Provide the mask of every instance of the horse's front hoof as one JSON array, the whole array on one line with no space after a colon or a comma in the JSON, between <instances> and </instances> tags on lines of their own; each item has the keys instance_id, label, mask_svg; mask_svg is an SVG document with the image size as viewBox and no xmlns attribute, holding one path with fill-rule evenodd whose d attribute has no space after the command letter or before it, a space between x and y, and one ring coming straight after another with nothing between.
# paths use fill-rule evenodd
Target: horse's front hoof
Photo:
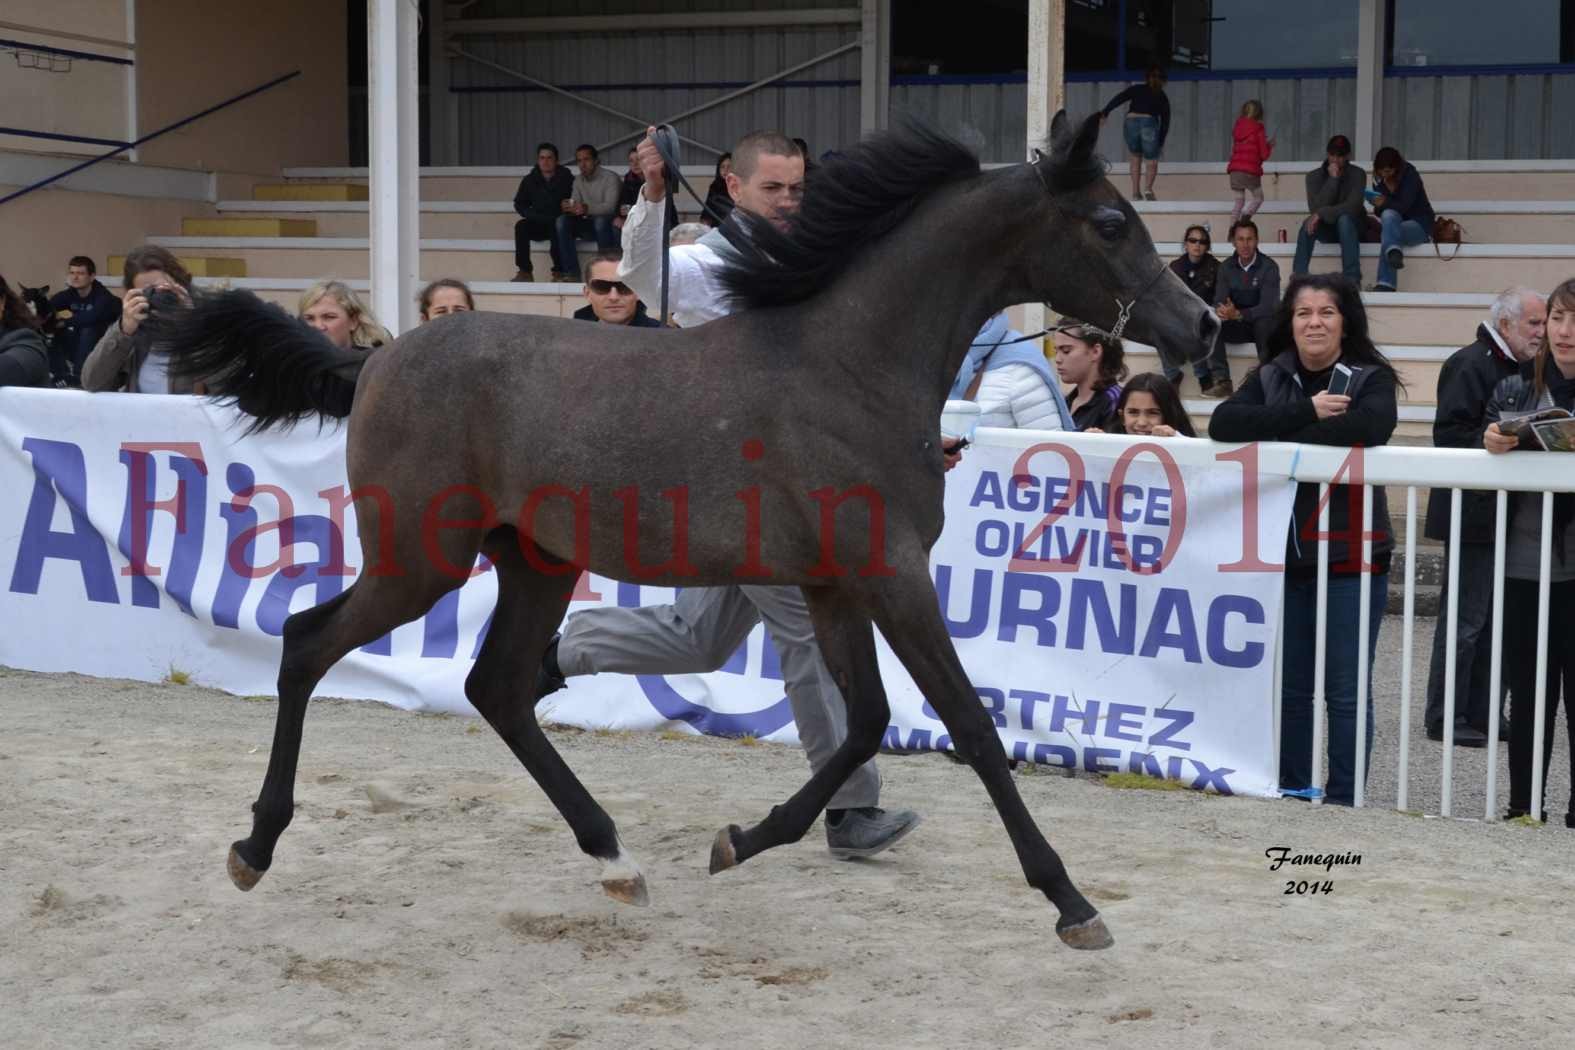
<instances>
[{"instance_id":1,"label":"horse's front hoof","mask_svg":"<svg viewBox=\"0 0 1575 1050\"><path fill-rule=\"evenodd\" d=\"M622 903L643 907L648 905L649 899L646 882L638 865L619 843L616 856L602 862L601 883L604 892L610 897Z\"/></svg>"},{"instance_id":2,"label":"horse's front hoof","mask_svg":"<svg viewBox=\"0 0 1575 1050\"><path fill-rule=\"evenodd\" d=\"M1114 940L1100 916L1096 914L1091 918L1082 922L1068 925L1057 925L1057 933L1061 940L1069 947L1080 950L1100 950L1113 946Z\"/></svg>"},{"instance_id":3,"label":"horse's front hoof","mask_svg":"<svg viewBox=\"0 0 1575 1050\"><path fill-rule=\"evenodd\" d=\"M740 862L738 858L733 836L741 831L739 825L730 825L718 832L711 851L709 865L709 873L714 875L724 870L737 866Z\"/></svg>"},{"instance_id":4,"label":"horse's front hoof","mask_svg":"<svg viewBox=\"0 0 1575 1050\"><path fill-rule=\"evenodd\" d=\"M242 843L236 842L230 849L227 860L227 869L229 876L236 887L242 891L249 891L256 886L265 873L266 869L259 870L245 860L239 850Z\"/></svg>"}]
</instances>

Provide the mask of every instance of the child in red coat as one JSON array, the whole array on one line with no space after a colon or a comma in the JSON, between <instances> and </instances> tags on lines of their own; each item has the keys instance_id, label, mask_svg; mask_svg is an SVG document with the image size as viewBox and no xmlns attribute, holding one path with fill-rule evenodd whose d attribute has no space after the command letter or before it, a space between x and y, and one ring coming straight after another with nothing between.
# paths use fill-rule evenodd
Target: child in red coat
<instances>
[{"instance_id":1,"label":"child in red coat","mask_svg":"<svg viewBox=\"0 0 1575 1050\"><path fill-rule=\"evenodd\" d=\"M1253 99L1244 103L1233 129L1233 150L1227 169L1230 187L1234 195L1232 223L1244 218L1251 218L1263 201L1262 183L1263 163L1272 153L1274 140L1267 137L1263 122L1263 106L1259 100ZM1250 204L1244 200L1250 195Z\"/></svg>"}]
</instances>

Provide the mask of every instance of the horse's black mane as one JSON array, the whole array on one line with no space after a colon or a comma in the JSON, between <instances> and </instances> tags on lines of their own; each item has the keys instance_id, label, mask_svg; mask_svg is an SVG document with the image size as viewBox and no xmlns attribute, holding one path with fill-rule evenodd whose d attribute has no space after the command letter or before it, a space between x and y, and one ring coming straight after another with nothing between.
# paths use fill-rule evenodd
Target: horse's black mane
<instances>
[{"instance_id":1,"label":"horse's black mane","mask_svg":"<svg viewBox=\"0 0 1575 1050\"><path fill-rule=\"evenodd\" d=\"M833 281L865 247L898 225L929 192L949 184L980 176L979 158L966 146L917 121L908 120L871 135L817 167L810 176L801 208L784 232L739 208L723 230L735 250L717 276L739 309L784 305L801 301ZM1074 189L1106 174L1104 160L1088 155L1070 156L1065 143L1040 162L1048 180L1058 190Z\"/></svg>"},{"instance_id":2,"label":"horse's black mane","mask_svg":"<svg viewBox=\"0 0 1575 1050\"><path fill-rule=\"evenodd\" d=\"M752 215L734 210L739 230L724 228L735 248L718 276L737 307L748 308L789 304L803 300L835 278L864 247L899 224L926 193L947 184L979 176L979 158L964 145L918 123L910 122L869 136L816 168L811 175L801 207L785 232Z\"/></svg>"}]
</instances>

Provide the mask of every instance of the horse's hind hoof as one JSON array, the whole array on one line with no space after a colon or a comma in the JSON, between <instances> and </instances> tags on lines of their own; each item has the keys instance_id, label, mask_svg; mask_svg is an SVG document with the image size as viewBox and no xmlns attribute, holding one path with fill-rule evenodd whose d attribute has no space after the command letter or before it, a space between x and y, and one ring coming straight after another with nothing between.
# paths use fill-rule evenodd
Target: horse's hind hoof
<instances>
[{"instance_id":1,"label":"horse's hind hoof","mask_svg":"<svg viewBox=\"0 0 1575 1050\"><path fill-rule=\"evenodd\" d=\"M738 858L733 836L741 830L738 825L730 825L718 832L711 851L709 865L709 873L714 875L724 870L737 866L740 862Z\"/></svg>"},{"instance_id":2,"label":"horse's hind hoof","mask_svg":"<svg viewBox=\"0 0 1575 1050\"><path fill-rule=\"evenodd\" d=\"M1063 926L1058 924L1056 932L1062 941L1069 947L1080 950L1100 950L1113 946L1114 940L1100 916L1096 914L1091 918L1082 922Z\"/></svg>"},{"instance_id":3,"label":"horse's hind hoof","mask_svg":"<svg viewBox=\"0 0 1575 1050\"><path fill-rule=\"evenodd\" d=\"M244 859L238 849L240 842L232 845L227 858L227 869L229 876L236 887L242 891L249 891L254 888L266 872L255 868Z\"/></svg>"}]
</instances>

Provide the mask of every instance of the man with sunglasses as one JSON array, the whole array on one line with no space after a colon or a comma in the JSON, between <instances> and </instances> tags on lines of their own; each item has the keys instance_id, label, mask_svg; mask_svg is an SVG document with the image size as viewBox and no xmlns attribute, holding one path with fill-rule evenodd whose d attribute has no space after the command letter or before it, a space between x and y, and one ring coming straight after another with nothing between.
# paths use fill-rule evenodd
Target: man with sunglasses
<instances>
[{"instance_id":1,"label":"man with sunglasses","mask_svg":"<svg viewBox=\"0 0 1575 1050\"><path fill-rule=\"evenodd\" d=\"M583 289L588 305L577 310L573 316L577 320L643 327L662 327L658 320L648 315L644 304L629 286L618 278L618 267L622 257L620 251L600 253L592 259L588 269L589 277Z\"/></svg>"},{"instance_id":2,"label":"man with sunglasses","mask_svg":"<svg viewBox=\"0 0 1575 1050\"><path fill-rule=\"evenodd\" d=\"M547 648L538 682L538 699L564 686L566 677L594 673L659 674L701 673L720 669L742 645L755 625L763 621L776 652L793 717L812 769L822 769L847 736L846 705L819 649L803 595L799 587L726 586L682 589L672 605L632 609L604 607L574 613ZM792 140L774 130L747 134L733 149L733 168L725 180L736 207L785 228L799 205L804 187L804 157ZM885 810L879 807L880 777L873 758L852 772L826 809L827 848L835 857L868 857L890 848L921 823L912 810ZM623 229L624 254L617 276L647 301L659 302L663 248L662 218L667 190L664 165L650 133L637 150L646 181ZM669 305L678 325L689 328L729 314L733 308L716 276L729 245L720 230L713 230L697 243L672 248L669 257Z\"/></svg>"}]
</instances>

